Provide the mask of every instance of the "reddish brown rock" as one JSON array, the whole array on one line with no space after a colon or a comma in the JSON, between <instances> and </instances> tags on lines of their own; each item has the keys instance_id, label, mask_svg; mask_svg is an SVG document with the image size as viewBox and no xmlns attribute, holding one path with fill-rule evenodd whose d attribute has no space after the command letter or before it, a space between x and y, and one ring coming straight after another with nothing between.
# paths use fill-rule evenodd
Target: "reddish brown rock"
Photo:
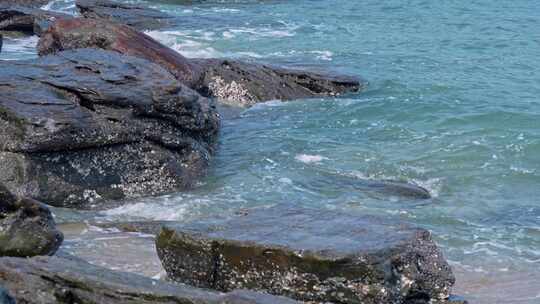
<instances>
[{"instance_id":1,"label":"reddish brown rock","mask_svg":"<svg viewBox=\"0 0 540 304\"><path fill-rule=\"evenodd\" d=\"M113 51L145 59L160 65L172 73L175 77L188 86L193 86L199 77L194 67L189 60L173 50L165 46L143 33L139 32L128 26L114 23L103 20L78 18L69 20L59 20L53 24L50 28L42 37L38 44L38 51L40 55L44 55L58 52L58 51L81 48L92 47Z\"/></svg>"}]
</instances>

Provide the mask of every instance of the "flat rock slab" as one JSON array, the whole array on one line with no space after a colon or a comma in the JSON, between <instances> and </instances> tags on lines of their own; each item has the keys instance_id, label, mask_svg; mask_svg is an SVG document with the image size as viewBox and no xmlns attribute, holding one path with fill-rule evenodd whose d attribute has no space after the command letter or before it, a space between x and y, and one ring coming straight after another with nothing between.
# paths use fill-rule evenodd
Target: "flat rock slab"
<instances>
[{"instance_id":1,"label":"flat rock slab","mask_svg":"<svg viewBox=\"0 0 540 304\"><path fill-rule=\"evenodd\" d=\"M17 303L42 304L73 303L126 304L169 303L202 304L290 304L297 303L289 299L247 291L236 291L224 294L198 289L193 287L173 284L148 278L133 274L112 271L107 269L89 264L79 259L75 259L55 257L37 257L32 259L10 258L0 258L0 282L4 288L4 293L14 299ZM0 288L0 297L2 292Z\"/></svg>"},{"instance_id":2,"label":"flat rock slab","mask_svg":"<svg viewBox=\"0 0 540 304\"><path fill-rule=\"evenodd\" d=\"M33 60L3 62L0 66L0 164L2 168L0 179L10 190L55 206L89 208L99 204L132 197L153 195L190 188L206 171L218 130L219 118L210 100L181 84L169 73L159 66L142 59L96 49L79 49Z\"/></svg>"},{"instance_id":3,"label":"flat rock slab","mask_svg":"<svg viewBox=\"0 0 540 304\"><path fill-rule=\"evenodd\" d=\"M161 11L140 5L137 5L115 1L103 0L77 0L76 5L81 14L86 18L99 19L103 19L128 25L139 30L154 30L172 26L174 23L176 18Z\"/></svg>"},{"instance_id":4,"label":"flat rock slab","mask_svg":"<svg viewBox=\"0 0 540 304\"><path fill-rule=\"evenodd\" d=\"M428 231L397 222L375 217L349 215L337 212L277 206L250 210L230 218L211 219L187 225L169 225L164 227L156 240L158 254L166 271L171 279L192 285L225 291L243 288L263 291L304 301L346 303L425 303L447 299L454 281L454 277L449 266Z\"/></svg>"}]
</instances>

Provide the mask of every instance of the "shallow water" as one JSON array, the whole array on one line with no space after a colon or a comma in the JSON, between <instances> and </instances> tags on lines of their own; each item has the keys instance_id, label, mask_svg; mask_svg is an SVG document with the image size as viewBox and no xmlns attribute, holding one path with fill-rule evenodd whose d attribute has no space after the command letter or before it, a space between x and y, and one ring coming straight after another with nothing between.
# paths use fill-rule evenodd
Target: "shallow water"
<instances>
[{"instance_id":1,"label":"shallow water","mask_svg":"<svg viewBox=\"0 0 540 304\"><path fill-rule=\"evenodd\" d=\"M185 55L192 57L231 57L359 75L370 82L368 91L339 98L300 100L290 103L270 102L259 105L223 122L220 146L211 174L192 192L140 200L119 208L95 213L78 213L57 209L57 217L60 222L96 218L102 220L190 220L197 217L260 205L283 203L400 218L431 230L458 274L456 293L465 295L476 303L539 303L540 237L540 41L540 1L355 1L335 0L315 1L300 0L182 6L153 1L151 6L182 17L181 26L173 29L147 33ZM411 181L430 190L434 199L419 201L360 190L343 181L343 177L350 179L394 179ZM0 59L24 58L36 55L31 52L19 55L14 50L25 43L8 41ZM49 9L72 12L73 1L61 0L49 5Z\"/></svg>"}]
</instances>

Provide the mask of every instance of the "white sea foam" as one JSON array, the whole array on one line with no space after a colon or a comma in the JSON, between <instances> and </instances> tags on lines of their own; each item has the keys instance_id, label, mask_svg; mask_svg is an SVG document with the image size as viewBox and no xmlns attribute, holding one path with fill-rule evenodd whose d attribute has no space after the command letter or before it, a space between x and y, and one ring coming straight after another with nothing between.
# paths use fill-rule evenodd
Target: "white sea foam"
<instances>
[{"instance_id":1,"label":"white sea foam","mask_svg":"<svg viewBox=\"0 0 540 304\"><path fill-rule=\"evenodd\" d=\"M323 161L324 160L328 160L328 158L320 155L313 155L303 154L299 154L295 156L295 158L296 160L307 164L312 163L318 163Z\"/></svg>"},{"instance_id":2,"label":"white sea foam","mask_svg":"<svg viewBox=\"0 0 540 304\"><path fill-rule=\"evenodd\" d=\"M146 31L145 33L155 39L173 49L184 56L194 58L205 58L222 57L222 54L211 47L206 43L198 40L212 41L215 34L212 32L203 32L197 33L181 31Z\"/></svg>"}]
</instances>

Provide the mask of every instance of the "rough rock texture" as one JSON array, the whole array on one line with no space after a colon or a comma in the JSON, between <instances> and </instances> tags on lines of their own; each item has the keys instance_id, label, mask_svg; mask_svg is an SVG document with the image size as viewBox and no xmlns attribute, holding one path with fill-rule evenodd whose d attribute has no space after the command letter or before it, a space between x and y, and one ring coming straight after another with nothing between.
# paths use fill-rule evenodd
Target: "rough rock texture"
<instances>
[{"instance_id":1,"label":"rough rock texture","mask_svg":"<svg viewBox=\"0 0 540 304\"><path fill-rule=\"evenodd\" d=\"M15 304L15 301L5 289L0 284L0 304Z\"/></svg>"},{"instance_id":2,"label":"rough rock texture","mask_svg":"<svg viewBox=\"0 0 540 304\"><path fill-rule=\"evenodd\" d=\"M18 303L39 304L77 303L100 304L141 304L152 303L213 304L290 304L297 303L289 299L246 291L239 291L223 294L203 290L187 286L173 284L155 280L137 275L113 271L92 265L76 259L68 259L56 257L37 257L32 259L10 258L0 258L0 281L4 287Z\"/></svg>"},{"instance_id":3,"label":"rough rock texture","mask_svg":"<svg viewBox=\"0 0 540 304\"><path fill-rule=\"evenodd\" d=\"M36 35L40 36L54 21L61 19L70 19L74 17L63 13L53 12L35 8L22 6L13 6L0 1L0 30L7 33L11 32L24 33L28 35Z\"/></svg>"},{"instance_id":4,"label":"rough rock texture","mask_svg":"<svg viewBox=\"0 0 540 304\"><path fill-rule=\"evenodd\" d=\"M77 0L76 5L80 12L85 18L100 19L104 19L128 25L140 30L152 30L159 29L170 26L174 24L175 18L172 16L157 10L143 6L107 0Z\"/></svg>"},{"instance_id":5,"label":"rough rock texture","mask_svg":"<svg viewBox=\"0 0 540 304\"><path fill-rule=\"evenodd\" d=\"M199 77L188 59L182 56L173 50L161 44L150 37L127 26L100 20L80 18L68 20L60 20L52 25L50 29L43 35L38 44L38 51L40 55L52 54L64 50L91 47L114 51L124 54L146 59L152 62L159 64L170 72L178 79L188 86L192 87Z\"/></svg>"},{"instance_id":6,"label":"rough rock texture","mask_svg":"<svg viewBox=\"0 0 540 304\"><path fill-rule=\"evenodd\" d=\"M304 71L287 69L259 64L248 63L223 59L197 59L192 61L199 67L202 77L195 89L207 96L216 97L224 103L242 106L251 106L261 101L276 100L286 100L324 96L335 96L349 92L358 91L363 85L354 77L333 75L322 75L317 73Z\"/></svg>"},{"instance_id":7,"label":"rough rock texture","mask_svg":"<svg viewBox=\"0 0 540 304\"><path fill-rule=\"evenodd\" d=\"M52 216L48 208L44 205L31 199L18 197L9 192L1 183L0 186L0 256L30 257L30 256L54 254L59 247L63 240L63 234L57 229Z\"/></svg>"},{"instance_id":8,"label":"rough rock texture","mask_svg":"<svg viewBox=\"0 0 540 304\"><path fill-rule=\"evenodd\" d=\"M337 95L362 89L364 84L354 77L321 75L317 73L298 71L228 60L216 59L188 59L144 34L124 25L84 19L58 20L42 38L38 44L38 50L40 55L50 54L62 50L86 47L97 47L143 58L158 64L165 68L181 81L190 87L209 97L216 97L222 101L236 105L248 106L258 102L279 99L286 100L322 96Z\"/></svg>"},{"instance_id":9,"label":"rough rock texture","mask_svg":"<svg viewBox=\"0 0 540 304\"><path fill-rule=\"evenodd\" d=\"M54 206L89 208L98 203L145 195L152 195L189 188L205 173L218 129L219 118L211 102L178 82L172 75L157 65L142 59L96 49L83 49L23 62L5 62L0 65L0 144L0 181L16 192L48 203Z\"/></svg>"},{"instance_id":10,"label":"rough rock texture","mask_svg":"<svg viewBox=\"0 0 540 304\"><path fill-rule=\"evenodd\" d=\"M1 4L3 5L10 6L18 6L29 7L34 8L41 7L49 3L52 0L1 0Z\"/></svg>"},{"instance_id":11,"label":"rough rock texture","mask_svg":"<svg viewBox=\"0 0 540 304\"><path fill-rule=\"evenodd\" d=\"M225 291L242 288L262 291L306 301L344 303L424 303L447 299L455 279L450 268L428 231L411 227L403 223L372 217L359 217L335 212L306 209L298 209L278 206L269 208L254 209L228 219L211 219L187 225L170 225L163 228L156 240L157 250L163 265L171 279L196 286Z\"/></svg>"}]
</instances>

